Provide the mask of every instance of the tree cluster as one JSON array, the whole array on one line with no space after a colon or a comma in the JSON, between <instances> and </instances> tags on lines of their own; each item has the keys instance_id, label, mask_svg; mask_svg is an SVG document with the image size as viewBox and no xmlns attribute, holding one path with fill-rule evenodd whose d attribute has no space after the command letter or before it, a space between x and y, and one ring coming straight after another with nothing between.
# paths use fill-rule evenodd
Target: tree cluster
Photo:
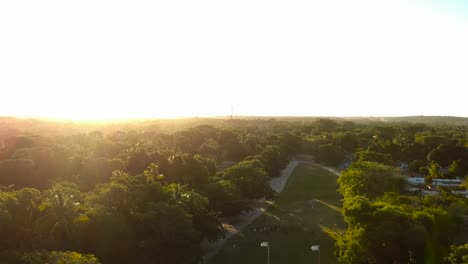
<instances>
[{"instance_id":1,"label":"tree cluster","mask_svg":"<svg viewBox=\"0 0 468 264\"><path fill-rule=\"evenodd\" d=\"M404 195L405 181L394 167L374 162L359 162L353 164L341 173L339 180L340 191L343 195L343 214L348 227L344 235L339 238L336 245L336 252L340 261L346 263L443 263L444 258L448 253L450 246L463 227L463 220L468 208L467 200L455 197L449 193L445 196L420 198L422 197Z\"/></svg>"},{"instance_id":2,"label":"tree cluster","mask_svg":"<svg viewBox=\"0 0 468 264\"><path fill-rule=\"evenodd\" d=\"M9 130L7 135L1 135L0 162L0 262L29 264L50 263L197 263L203 258L200 243L204 240L213 241L225 235L220 218L237 215L249 208L250 200L264 197L270 199L276 195L268 184L269 178L278 176L291 157L302 148L302 138L289 131L290 124L263 122L261 127L243 123L220 127L204 125L175 131L171 133L151 127L136 131L134 126L121 130L90 131L86 133L52 134L35 130ZM234 162L232 166L222 170L217 167L224 162Z\"/></svg>"}]
</instances>

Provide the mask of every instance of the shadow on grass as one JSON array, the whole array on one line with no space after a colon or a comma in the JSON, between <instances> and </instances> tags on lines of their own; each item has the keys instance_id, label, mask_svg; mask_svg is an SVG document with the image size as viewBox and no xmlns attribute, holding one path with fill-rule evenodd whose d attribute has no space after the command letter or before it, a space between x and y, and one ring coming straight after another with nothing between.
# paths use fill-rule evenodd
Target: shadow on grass
<instances>
[{"instance_id":1,"label":"shadow on grass","mask_svg":"<svg viewBox=\"0 0 468 264\"><path fill-rule=\"evenodd\" d=\"M330 204L318 199L315 199L314 201L326 206L333 210L334 210L340 214L342 214L342 210L341 208L334 205Z\"/></svg>"}]
</instances>

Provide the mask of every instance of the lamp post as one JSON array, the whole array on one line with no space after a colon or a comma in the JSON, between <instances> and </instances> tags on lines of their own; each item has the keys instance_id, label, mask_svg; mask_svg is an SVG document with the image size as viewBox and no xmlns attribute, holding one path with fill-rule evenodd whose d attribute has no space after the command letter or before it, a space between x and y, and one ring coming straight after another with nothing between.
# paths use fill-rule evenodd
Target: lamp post
<instances>
[{"instance_id":1,"label":"lamp post","mask_svg":"<svg viewBox=\"0 0 468 264\"><path fill-rule=\"evenodd\" d=\"M313 245L312 247L311 245L311 250L314 251L318 251L318 264L320 264L320 249L319 245Z\"/></svg>"},{"instance_id":2,"label":"lamp post","mask_svg":"<svg viewBox=\"0 0 468 264\"><path fill-rule=\"evenodd\" d=\"M267 264L271 263L270 262L270 251L269 242L261 242L260 246L262 247L266 247L267 249Z\"/></svg>"}]
</instances>

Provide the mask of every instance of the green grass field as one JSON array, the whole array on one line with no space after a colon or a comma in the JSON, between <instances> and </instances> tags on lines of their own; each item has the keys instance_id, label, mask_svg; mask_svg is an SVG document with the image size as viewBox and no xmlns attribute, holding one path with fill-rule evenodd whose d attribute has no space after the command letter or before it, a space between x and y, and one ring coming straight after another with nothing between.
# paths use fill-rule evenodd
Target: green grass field
<instances>
[{"instance_id":1,"label":"green grass field","mask_svg":"<svg viewBox=\"0 0 468 264\"><path fill-rule=\"evenodd\" d=\"M317 166L305 164L300 164L294 171L285 188L273 205L268 209L266 213L259 217L240 234L234 237L228 242L220 253L212 259L211 264L231 264L266 263L267 255L267 249L259 246L262 241L270 241L270 264L277 264L285 263L290 264L309 264L318 263L318 257L317 252L311 252L310 247L314 244L319 244L321 249L321 263L338 263L333 253L334 249L334 240L343 230L345 226L340 210L340 196L337 190L337 176Z\"/></svg>"}]
</instances>

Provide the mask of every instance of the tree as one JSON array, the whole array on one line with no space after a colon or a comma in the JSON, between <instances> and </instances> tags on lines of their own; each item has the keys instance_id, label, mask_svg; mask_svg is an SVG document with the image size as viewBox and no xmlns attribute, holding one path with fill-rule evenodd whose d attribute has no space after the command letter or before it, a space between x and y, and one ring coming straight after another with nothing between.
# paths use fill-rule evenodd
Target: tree
<instances>
[{"instance_id":1,"label":"tree","mask_svg":"<svg viewBox=\"0 0 468 264\"><path fill-rule=\"evenodd\" d=\"M247 157L246 160L251 159L256 160L260 160L263 165L265 170L270 177L275 177L279 176L280 171L285 167L289 159L280 151L280 147L271 145L266 145L262 150L260 154L255 156L251 158Z\"/></svg>"},{"instance_id":2,"label":"tree","mask_svg":"<svg viewBox=\"0 0 468 264\"><path fill-rule=\"evenodd\" d=\"M133 149L129 155L127 163L127 168L128 172L135 175L136 174L142 173L148 166L151 162L150 158L146 150L142 149Z\"/></svg>"},{"instance_id":3,"label":"tree","mask_svg":"<svg viewBox=\"0 0 468 264\"><path fill-rule=\"evenodd\" d=\"M353 152L358 148L359 144L359 140L358 136L354 133L348 131L343 133L339 133L335 135L336 139L335 140L340 147L345 150L349 152Z\"/></svg>"},{"instance_id":4,"label":"tree","mask_svg":"<svg viewBox=\"0 0 468 264\"><path fill-rule=\"evenodd\" d=\"M326 119L320 118L314 123L320 132L330 132L336 129L339 125L336 121L330 119Z\"/></svg>"},{"instance_id":5,"label":"tree","mask_svg":"<svg viewBox=\"0 0 468 264\"><path fill-rule=\"evenodd\" d=\"M246 198L253 199L265 197L268 198L273 198L274 192L271 188L267 183L267 174L263 168L263 164L258 160L254 159L240 162L224 171L222 177L224 179L230 181L236 185Z\"/></svg>"},{"instance_id":6,"label":"tree","mask_svg":"<svg viewBox=\"0 0 468 264\"><path fill-rule=\"evenodd\" d=\"M353 228L349 227L342 236L340 236L335 245L336 249L335 253L337 256L339 261L343 263L354 263L358 264L377 263L375 259L371 257L367 251L367 249L369 242L366 242L364 236L365 230L362 228Z\"/></svg>"},{"instance_id":7,"label":"tree","mask_svg":"<svg viewBox=\"0 0 468 264\"><path fill-rule=\"evenodd\" d=\"M442 176L440 172L440 165L437 163L433 161L429 164L429 167L428 176L425 178L429 180L440 178L442 178Z\"/></svg>"},{"instance_id":8,"label":"tree","mask_svg":"<svg viewBox=\"0 0 468 264\"><path fill-rule=\"evenodd\" d=\"M355 160L358 162L368 161L381 163L387 165L393 165L394 163L391 156L392 155L380 153L369 150L364 150L366 151L360 151L355 154Z\"/></svg>"},{"instance_id":9,"label":"tree","mask_svg":"<svg viewBox=\"0 0 468 264\"><path fill-rule=\"evenodd\" d=\"M466 244L458 246L453 245L450 247L451 251L449 256L445 260L452 264L468 264L468 243L466 243Z\"/></svg>"},{"instance_id":10,"label":"tree","mask_svg":"<svg viewBox=\"0 0 468 264\"><path fill-rule=\"evenodd\" d=\"M33 173L29 176L34 176L35 185L28 185L32 187L44 188L49 186L48 181L49 180L57 176L58 172L58 166L60 161L57 156L54 150L49 147L36 147L32 148L22 148L18 149L12 154L11 159L18 159L29 160L33 161L34 165Z\"/></svg>"},{"instance_id":11,"label":"tree","mask_svg":"<svg viewBox=\"0 0 468 264\"><path fill-rule=\"evenodd\" d=\"M100 264L99 260L94 255L86 254L81 254L76 252L68 251L64 252L56 251L46 252L48 251L35 251L24 254L21 259L25 264L41 264L45 263L50 264Z\"/></svg>"},{"instance_id":12,"label":"tree","mask_svg":"<svg viewBox=\"0 0 468 264\"><path fill-rule=\"evenodd\" d=\"M6 186L13 185L17 188L30 187L43 187L48 183L42 182L35 177L35 164L33 160L27 159L8 159L6 160L0 161L0 185Z\"/></svg>"},{"instance_id":13,"label":"tree","mask_svg":"<svg viewBox=\"0 0 468 264\"><path fill-rule=\"evenodd\" d=\"M129 218L127 216L109 211L104 208L96 206L97 207L90 207L89 210L76 221L79 245L79 249L85 252L92 252L98 256L104 263L120 263L118 264L130 263L141 260L138 251L138 242L137 233Z\"/></svg>"},{"instance_id":14,"label":"tree","mask_svg":"<svg viewBox=\"0 0 468 264\"><path fill-rule=\"evenodd\" d=\"M460 147L452 145L446 144L440 144L430 152L427 156L427 160L431 162L432 161L436 162L441 165L444 166L448 166L454 160L456 160L462 158L462 155L464 151L464 149Z\"/></svg>"},{"instance_id":15,"label":"tree","mask_svg":"<svg viewBox=\"0 0 468 264\"><path fill-rule=\"evenodd\" d=\"M413 219L411 213L403 206L397 206L383 202L370 202L367 198L356 196L351 198L345 198L344 209L345 219L349 226L344 236L340 237L337 243L337 253L339 260L345 263L409 263L410 259L414 259L419 263L424 259L425 239L427 232L422 226Z\"/></svg>"},{"instance_id":16,"label":"tree","mask_svg":"<svg viewBox=\"0 0 468 264\"><path fill-rule=\"evenodd\" d=\"M123 161L118 159L96 158L88 158L90 159L84 160L79 172L78 181L81 190L85 191L89 191L93 189L97 184L102 183L108 182L114 171L119 170L123 170L125 167Z\"/></svg>"},{"instance_id":17,"label":"tree","mask_svg":"<svg viewBox=\"0 0 468 264\"><path fill-rule=\"evenodd\" d=\"M320 145L317 149L315 156L318 161L328 165L330 165L334 166L339 164L345 160L345 152L340 148L332 144L323 144L325 145Z\"/></svg>"},{"instance_id":18,"label":"tree","mask_svg":"<svg viewBox=\"0 0 468 264\"><path fill-rule=\"evenodd\" d=\"M143 234L142 241L140 242L145 258L153 260L156 263L165 263L184 264L197 263L201 258L201 252L199 247L200 239L200 234L194 228L192 224L192 217L178 205L169 205L165 203L149 203L142 218Z\"/></svg>"},{"instance_id":19,"label":"tree","mask_svg":"<svg viewBox=\"0 0 468 264\"><path fill-rule=\"evenodd\" d=\"M2 231L2 237L0 245L7 247L1 249L14 249L22 251L27 251L32 249L34 235L33 232L35 221L40 216L39 205L41 202L41 193L36 189L28 188L24 188L16 191L6 192L0 191L0 211L2 216L0 219L2 221L0 231Z\"/></svg>"},{"instance_id":20,"label":"tree","mask_svg":"<svg viewBox=\"0 0 468 264\"><path fill-rule=\"evenodd\" d=\"M426 163L420 160L416 160L412 161L409 165L409 169L414 172L417 173L421 172L420 171L420 168L425 166L426 164Z\"/></svg>"},{"instance_id":21,"label":"tree","mask_svg":"<svg viewBox=\"0 0 468 264\"><path fill-rule=\"evenodd\" d=\"M228 217L236 216L245 210L249 210L250 209L249 205L250 201L244 196L236 185L232 181L228 180L220 180L210 184L205 192L206 195L209 200L209 205L210 209L216 212L219 212L221 216Z\"/></svg>"},{"instance_id":22,"label":"tree","mask_svg":"<svg viewBox=\"0 0 468 264\"><path fill-rule=\"evenodd\" d=\"M284 156L290 156L300 151L300 150L302 146L302 139L299 137L293 134L289 133L283 133L279 135L278 139L279 143L280 151Z\"/></svg>"},{"instance_id":23,"label":"tree","mask_svg":"<svg viewBox=\"0 0 468 264\"><path fill-rule=\"evenodd\" d=\"M433 207L423 207L420 200L387 193L383 198L373 202L362 196L345 197L343 208L343 213L349 229L337 241L337 253L339 260L345 263L441 263L444 255L452 241L454 236L460 232L462 219L458 213L453 213L449 210Z\"/></svg>"},{"instance_id":24,"label":"tree","mask_svg":"<svg viewBox=\"0 0 468 264\"><path fill-rule=\"evenodd\" d=\"M207 140L201 145L199 150L201 154L206 155L215 156L219 153L220 145L215 139L211 138L210 138Z\"/></svg>"},{"instance_id":25,"label":"tree","mask_svg":"<svg viewBox=\"0 0 468 264\"><path fill-rule=\"evenodd\" d=\"M339 186L340 184L339 190L345 197L350 196L362 195L370 198L374 198L384 194L386 192L395 192L400 193L404 190L406 183L403 177L392 167L373 162L361 162L357 163L354 163L347 169L342 172L338 180Z\"/></svg>"},{"instance_id":26,"label":"tree","mask_svg":"<svg viewBox=\"0 0 468 264\"><path fill-rule=\"evenodd\" d=\"M209 210L209 202L207 198L195 192L189 190L184 186L177 184L172 184L164 187L164 191L168 193L173 203L182 207L189 213L191 214L194 228L199 231L202 237L206 237L210 241L214 241L224 233L224 229L218 219L216 214L212 211Z\"/></svg>"},{"instance_id":27,"label":"tree","mask_svg":"<svg viewBox=\"0 0 468 264\"><path fill-rule=\"evenodd\" d=\"M14 136L8 137L7 138L3 140L3 143L5 148L3 150L5 154L6 158L11 156L16 150L23 148L30 148L34 146L35 142L35 140L31 137L23 135L18 135Z\"/></svg>"},{"instance_id":28,"label":"tree","mask_svg":"<svg viewBox=\"0 0 468 264\"><path fill-rule=\"evenodd\" d=\"M161 178L156 165L152 164L145 170L144 174L132 176L117 170L109 183L99 185L92 195L88 196L86 203L88 210L79 220L81 237L79 240L85 245L84 250L94 252L106 263L127 263L134 261L141 263L147 262L166 263L197 263L201 256L200 245L201 239L205 237L212 241L222 234L223 229L215 213L209 207L209 202L207 198L194 191L187 185L174 184L165 185L164 178Z\"/></svg>"},{"instance_id":29,"label":"tree","mask_svg":"<svg viewBox=\"0 0 468 264\"><path fill-rule=\"evenodd\" d=\"M449 174L455 177L461 177L465 176L468 172L468 162L464 161L466 160L459 159L453 161L449 168Z\"/></svg>"},{"instance_id":30,"label":"tree","mask_svg":"<svg viewBox=\"0 0 468 264\"><path fill-rule=\"evenodd\" d=\"M209 159L202 157L198 155L186 154L179 155L175 155L169 158L169 166L167 174L165 180L169 183L178 183L184 185L186 184L198 191L204 190L208 184L210 180L210 176L214 174L216 169L213 161Z\"/></svg>"},{"instance_id":31,"label":"tree","mask_svg":"<svg viewBox=\"0 0 468 264\"><path fill-rule=\"evenodd\" d=\"M50 189L46 191L39 207L39 210L44 214L35 220L34 233L37 244L40 248L53 250L52 249L68 250L76 247L76 238L74 221L82 211L83 196L78 190L58 184L56 184Z\"/></svg>"},{"instance_id":32,"label":"tree","mask_svg":"<svg viewBox=\"0 0 468 264\"><path fill-rule=\"evenodd\" d=\"M221 145L221 149L222 153L221 155L223 160L240 160L244 158L246 154L246 151L243 146L239 141L238 135L232 131L226 130L221 130L219 133L217 140Z\"/></svg>"}]
</instances>

